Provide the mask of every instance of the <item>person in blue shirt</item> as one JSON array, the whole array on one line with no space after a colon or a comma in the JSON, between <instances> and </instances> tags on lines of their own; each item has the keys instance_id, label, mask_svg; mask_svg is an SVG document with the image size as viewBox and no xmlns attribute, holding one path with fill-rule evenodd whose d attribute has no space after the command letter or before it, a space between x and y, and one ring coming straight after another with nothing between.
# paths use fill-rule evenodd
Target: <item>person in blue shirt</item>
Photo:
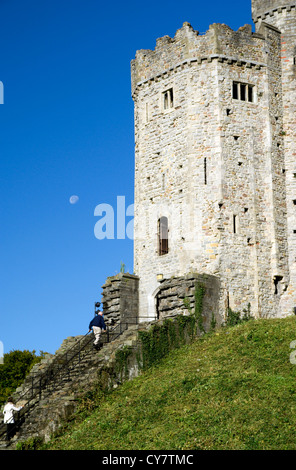
<instances>
[{"instance_id":1,"label":"person in blue shirt","mask_svg":"<svg viewBox=\"0 0 296 470\"><path fill-rule=\"evenodd\" d=\"M89 324L89 333L92 329L93 331L95 336L95 340L93 344L95 349L99 350L101 346L100 341L102 330L106 330L106 326L103 317L103 312L99 311L98 314L96 312L95 316Z\"/></svg>"}]
</instances>

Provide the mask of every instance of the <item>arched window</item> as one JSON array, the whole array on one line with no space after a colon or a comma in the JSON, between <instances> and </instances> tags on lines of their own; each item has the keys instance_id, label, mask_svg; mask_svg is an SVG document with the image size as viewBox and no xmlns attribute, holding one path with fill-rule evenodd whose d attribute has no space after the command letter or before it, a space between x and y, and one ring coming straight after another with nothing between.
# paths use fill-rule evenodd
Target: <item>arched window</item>
<instances>
[{"instance_id":1,"label":"arched window","mask_svg":"<svg viewBox=\"0 0 296 470\"><path fill-rule=\"evenodd\" d=\"M161 217L158 221L158 251L160 256L168 253L168 221L167 217Z\"/></svg>"}]
</instances>

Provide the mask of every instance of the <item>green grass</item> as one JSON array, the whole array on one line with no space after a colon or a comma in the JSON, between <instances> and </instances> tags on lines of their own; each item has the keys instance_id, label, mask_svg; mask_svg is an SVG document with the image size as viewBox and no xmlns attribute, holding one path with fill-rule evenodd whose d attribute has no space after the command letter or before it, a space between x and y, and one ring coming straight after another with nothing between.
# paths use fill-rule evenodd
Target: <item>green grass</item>
<instances>
[{"instance_id":1,"label":"green grass","mask_svg":"<svg viewBox=\"0 0 296 470\"><path fill-rule=\"evenodd\" d=\"M166 358L134 380L126 383L111 393L105 394L101 392L86 401L81 411L69 425L44 448L48 449L115 450L171 450L220 449L247 450L296 449L295 431L296 427L296 365L290 364L290 342L296 338L296 317L286 319L262 320L253 320L238 326L224 328L215 333L206 334L189 346L185 346L170 353Z\"/></svg>"}]
</instances>

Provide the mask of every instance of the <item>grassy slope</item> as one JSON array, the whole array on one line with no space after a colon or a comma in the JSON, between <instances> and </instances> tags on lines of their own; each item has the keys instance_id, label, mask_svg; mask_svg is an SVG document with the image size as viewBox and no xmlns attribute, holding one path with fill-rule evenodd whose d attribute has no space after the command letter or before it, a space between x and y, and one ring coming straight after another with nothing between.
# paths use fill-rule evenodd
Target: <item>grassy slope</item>
<instances>
[{"instance_id":1,"label":"grassy slope","mask_svg":"<svg viewBox=\"0 0 296 470\"><path fill-rule=\"evenodd\" d=\"M206 335L193 344L174 351L164 360L141 376L105 396L98 395L96 404L92 411L81 413L73 423L65 429L62 435L54 439L47 448L52 449L102 449L109 450L124 449L169 450L220 449L296 449L295 429L296 425L296 365L290 364L290 342L296 338L296 317L286 319L250 321L244 324Z\"/></svg>"}]
</instances>

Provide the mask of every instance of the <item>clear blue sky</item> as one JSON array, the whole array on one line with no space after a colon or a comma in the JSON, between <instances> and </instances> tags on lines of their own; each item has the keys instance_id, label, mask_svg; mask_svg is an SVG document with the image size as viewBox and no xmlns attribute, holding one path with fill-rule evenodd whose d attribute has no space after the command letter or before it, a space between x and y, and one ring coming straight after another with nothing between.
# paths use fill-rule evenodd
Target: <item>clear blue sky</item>
<instances>
[{"instance_id":1,"label":"clear blue sky","mask_svg":"<svg viewBox=\"0 0 296 470\"><path fill-rule=\"evenodd\" d=\"M243 0L238 3L231 0L205 2L201 0L130 2L87 0L0 0L0 80L4 85L4 104L0 106L0 213L1 219L0 242L0 341L4 342L4 353L17 349L56 352L65 337L86 334L94 309L94 302L101 299L102 286L106 277L118 273L122 261L128 271L133 273L133 242L128 237L124 240L98 240L94 234L94 227L98 219L94 214L95 206L104 203L112 205L116 213L116 196L125 196L127 206L133 203L134 158L133 113L130 80L130 62L134 57L137 49L154 49L157 38L166 35L173 36L186 20L199 32L206 32L211 23L225 23L236 30L244 24L251 23L251 0ZM69 199L73 194L79 197L77 204L70 204Z\"/></svg>"}]
</instances>

